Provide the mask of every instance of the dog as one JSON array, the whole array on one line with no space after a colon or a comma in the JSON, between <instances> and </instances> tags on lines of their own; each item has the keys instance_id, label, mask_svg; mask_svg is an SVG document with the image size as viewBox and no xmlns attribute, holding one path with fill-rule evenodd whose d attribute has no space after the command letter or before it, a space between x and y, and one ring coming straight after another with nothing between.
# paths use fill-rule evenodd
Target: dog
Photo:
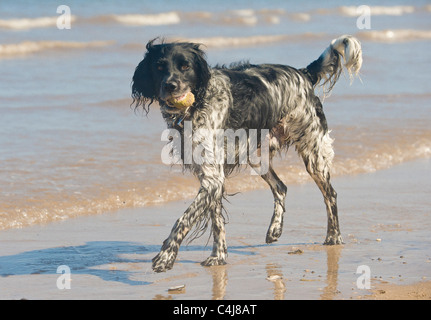
<instances>
[{"instance_id":1,"label":"dog","mask_svg":"<svg viewBox=\"0 0 431 320\"><path fill-rule=\"evenodd\" d=\"M324 245L335 245L343 243L340 231L337 209L337 194L330 182L330 169L334 154L332 143L321 101L315 93L316 87L321 86L325 95L329 93L343 71L347 71L351 79L358 75L362 62L362 51L360 42L352 36L344 35L333 40L320 56L306 67L300 69L278 64L265 64L255 65L245 62L224 66L209 67L201 44L182 42L167 43L157 38L148 42L144 58L135 69L131 85L134 108L142 106L148 114L151 103L157 102L168 128L177 129L184 139L184 123L189 120L193 130L204 129L211 135L218 129L267 129L270 161L279 151L294 145L305 165L307 171L315 182L323 195L327 213L327 232ZM160 251L152 260L152 267L155 272L163 272L173 267L181 243L194 226L204 231L210 220L213 239L213 248L210 256L200 264L204 266L225 265L227 254L222 201L225 195L225 180L238 164L210 163L183 164L200 180L200 188L194 200L184 213L175 223L168 238L164 241ZM266 243L276 242L282 233L287 188L274 171L270 162L268 170L260 175L271 189L274 199L274 211L266 237ZM194 103L187 108L176 108L167 101L173 98L179 99L191 93L195 96ZM251 165L257 170L258 165Z\"/></svg>"}]
</instances>

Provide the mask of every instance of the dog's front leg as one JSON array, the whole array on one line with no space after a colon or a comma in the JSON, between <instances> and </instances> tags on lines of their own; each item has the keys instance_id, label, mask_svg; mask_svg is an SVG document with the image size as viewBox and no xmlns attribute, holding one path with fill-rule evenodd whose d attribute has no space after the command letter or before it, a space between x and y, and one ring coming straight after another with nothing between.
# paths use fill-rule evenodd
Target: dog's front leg
<instances>
[{"instance_id":1,"label":"dog's front leg","mask_svg":"<svg viewBox=\"0 0 431 320\"><path fill-rule=\"evenodd\" d=\"M152 258L152 267L155 272L163 272L172 268L174 263L180 246L182 242L195 223L200 213L204 208L207 196L207 191L201 188L198 194L193 202L185 212L182 217L179 218L174 225L168 238L163 243L161 250L156 257Z\"/></svg>"},{"instance_id":2,"label":"dog's front leg","mask_svg":"<svg viewBox=\"0 0 431 320\"><path fill-rule=\"evenodd\" d=\"M161 250L155 258L154 256L152 267L155 272L163 272L172 268L174 263L180 246L182 242L197 221L211 218L211 213L214 209L214 205L221 202L223 191L224 176L222 169L218 168L214 166L208 167L204 165L202 168L202 173L199 174L201 185L200 189L195 199L185 212L182 217L178 219L174 225L168 238L163 243Z\"/></svg>"},{"instance_id":3,"label":"dog's front leg","mask_svg":"<svg viewBox=\"0 0 431 320\"><path fill-rule=\"evenodd\" d=\"M222 213L222 203L220 198L220 201L217 201L215 208L211 211L212 229L213 236L214 240L213 245L213 249L211 254L206 260L201 263L202 266L226 265L227 247L225 237L225 228L224 226L225 222Z\"/></svg>"}]
</instances>

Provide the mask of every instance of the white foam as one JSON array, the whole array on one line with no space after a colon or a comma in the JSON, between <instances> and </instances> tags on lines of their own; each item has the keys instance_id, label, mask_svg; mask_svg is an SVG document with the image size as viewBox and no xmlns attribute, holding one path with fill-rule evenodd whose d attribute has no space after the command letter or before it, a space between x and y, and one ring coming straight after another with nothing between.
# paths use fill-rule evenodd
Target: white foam
<instances>
[{"instance_id":1,"label":"white foam","mask_svg":"<svg viewBox=\"0 0 431 320\"><path fill-rule=\"evenodd\" d=\"M412 13L416 10L414 6L370 6L371 14L372 15L382 15L399 16ZM356 9L359 7L353 6L343 6L339 8L340 13L347 16L359 16L361 13Z\"/></svg>"},{"instance_id":2,"label":"white foam","mask_svg":"<svg viewBox=\"0 0 431 320\"><path fill-rule=\"evenodd\" d=\"M198 38L194 38L170 39L173 40L178 40L204 44L207 48L217 48L240 47L249 47L258 45L262 45L274 43L279 43L289 41L306 41L310 39L322 38L323 34L311 33L305 33L303 34L289 35L285 34L275 35L259 35L244 37L214 37Z\"/></svg>"},{"instance_id":3,"label":"white foam","mask_svg":"<svg viewBox=\"0 0 431 320\"><path fill-rule=\"evenodd\" d=\"M420 30L402 29L394 30L373 30L360 32L356 35L362 39L380 42L404 42L418 40L431 40L431 30Z\"/></svg>"},{"instance_id":4,"label":"white foam","mask_svg":"<svg viewBox=\"0 0 431 320\"><path fill-rule=\"evenodd\" d=\"M175 12L165 12L167 13L151 14L137 14L115 15L112 16L114 20L118 22L126 25L145 26L153 26L179 24L181 21L179 14Z\"/></svg>"},{"instance_id":5,"label":"white foam","mask_svg":"<svg viewBox=\"0 0 431 320\"><path fill-rule=\"evenodd\" d=\"M103 41L81 42L50 41L24 41L24 42L13 44L6 44L0 45L0 58L4 57L8 58L20 55L30 54L39 52L51 49L62 49L81 48L102 47L110 45L114 43L113 41Z\"/></svg>"},{"instance_id":6,"label":"white foam","mask_svg":"<svg viewBox=\"0 0 431 320\"><path fill-rule=\"evenodd\" d=\"M54 27L57 25L57 21L58 17L41 17L37 18L24 18L16 19L0 20L0 28L10 29L15 30L26 30L35 28L39 28ZM71 16L71 22L76 20L76 16Z\"/></svg>"}]
</instances>

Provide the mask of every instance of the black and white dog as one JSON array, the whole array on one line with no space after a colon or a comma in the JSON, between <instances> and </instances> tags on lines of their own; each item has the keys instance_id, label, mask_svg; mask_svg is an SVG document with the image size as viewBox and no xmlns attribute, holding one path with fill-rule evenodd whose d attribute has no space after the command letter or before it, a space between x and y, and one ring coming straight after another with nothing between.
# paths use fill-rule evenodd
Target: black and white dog
<instances>
[{"instance_id":1,"label":"black and white dog","mask_svg":"<svg viewBox=\"0 0 431 320\"><path fill-rule=\"evenodd\" d=\"M199 44L191 43L165 43L155 44L156 38L147 44L145 57L136 68L132 83L132 95L135 107L142 106L148 113L150 104L156 101L169 128L175 128L183 135L183 123L188 120L194 130L205 128L211 133L219 129L268 129L270 159L279 151L293 145L303 160L307 171L315 181L323 195L328 219L325 245L342 244L337 212L337 195L330 182L330 169L334 154L322 105L314 90L317 85L321 85L329 93L343 70L347 71L351 78L359 73L362 62L362 54L360 42L352 36L345 35L333 40L319 58L305 68L297 69L289 66L273 64L254 65L246 63L235 64L230 67L209 68ZM176 222L169 236L163 243L161 250L153 260L153 271L161 272L172 268L182 241L195 225L206 227L210 221L214 240L212 254L200 264L207 266L226 264L227 251L222 204L225 180L232 171L232 165L213 163L185 164L197 177L201 186L195 199L182 216ZM274 171L270 162L268 170L260 175L271 188L274 198L274 211L265 241L271 243L277 240L282 232L285 199L287 188ZM179 109L171 106L167 101L173 98L183 97L190 92L194 93L195 101L189 108Z\"/></svg>"}]
</instances>

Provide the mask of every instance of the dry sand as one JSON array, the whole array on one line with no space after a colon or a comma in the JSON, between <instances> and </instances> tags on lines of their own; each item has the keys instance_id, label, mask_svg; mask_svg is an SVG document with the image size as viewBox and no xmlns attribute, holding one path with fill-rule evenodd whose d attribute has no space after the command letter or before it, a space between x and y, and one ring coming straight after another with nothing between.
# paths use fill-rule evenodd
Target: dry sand
<instances>
[{"instance_id":1,"label":"dry sand","mask_svg":"<svg viewBox=\"0 0 431 320\"><path fill-rule=\"evenodd\" d=\"M338 193L341 228L345 245L328 247L322 245L326 230L326 214L321 195L313 183L289 186L283 235L276 244L267 245L263 242L273 209L272 196L268 189L240 194L230 198L227 208L229 219L227 226L228 262L226 266L205 268L198 264L210 254L211 242L207 246L208 233L180 250L174 269L158 275L151 270L151 258L155 256L175 221L186 208L190 200L153 207L123 210L113 213L77 218L62 222L20 229L1 231L0 236L0 299L183 299L187 300L208 299L272 300L277 299L431 299L431 245L431 184L429 180L431 169L431 160L419 160L374 173L332 179ZM57 288L57 281L61 275L56 271L61 264L71 268L71 288L61 290ZM364 265L370 268L371 289L362 289L357 287L357 268ZM183 290L171 293L168 289L178 285L186 285Z\"/></svg>"}]
</instances>

